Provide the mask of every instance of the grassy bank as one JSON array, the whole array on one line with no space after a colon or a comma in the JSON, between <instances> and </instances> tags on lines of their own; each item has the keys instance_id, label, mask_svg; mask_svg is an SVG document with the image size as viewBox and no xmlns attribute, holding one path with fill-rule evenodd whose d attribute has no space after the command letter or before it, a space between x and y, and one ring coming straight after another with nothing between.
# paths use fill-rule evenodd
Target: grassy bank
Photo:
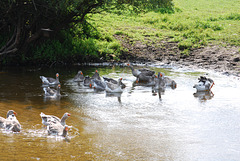
<instances>
[{"instance_id":1,"label":"grassy bank","mask_svg":"<svg viewBox=\"0 0 240 161\"><path fill-rule=\"evenodd\" d=\"M175 49L170 52L175 53L177 48L177 53L187 54L185 56L194 49L200 48L211 44L224 45L231 45L240 46L240 0L233 0L229 1L221 0L174 0L174 12L170 9L160 9L157 11L140 11L136 13L136 8L126 5L119 9L110 6L111 9L96 13L87 15L85 23L74 24L68 28L61 31L50 38L43 38L40 44L32 44L31 52L21 53L11 56L5 55L0 58L0 65L11 64L44 64L51 65L56 63L67 64L87 62L94 62L114 60L117 61L129 55L128 49L132 46L153 46L161 49L170 48L165 44L175 44L170 47ZM119 38L125 43L123 46ZM5 39L2 36L2 41Z\"/></svg>"},{"instance_id":2,"label":"grassy bank","mask_svg":"<svg viewBox=\"0 0 240 161\"><path fill-rule=\"evenodd\" d=\"M168 13L163 14L158 12L154 12L142 13L137 15L129 11L127 7L125 11L115 11L89 15L89 22L101 33L107 36L111 39L114 39L114 35L124 35L125 39L132 44L140 41L145 44L157 44L163 40L170 42L178 42L178 47L183 53L187 53L191 49L205 46L211 43L224 45L228 44L233 45L240 46L240 14L239 10L240 6L240 0L234 0L229 1L221 0L174 0L175 8L175 12L170 14Z\"/></svg>"}]
</instances>

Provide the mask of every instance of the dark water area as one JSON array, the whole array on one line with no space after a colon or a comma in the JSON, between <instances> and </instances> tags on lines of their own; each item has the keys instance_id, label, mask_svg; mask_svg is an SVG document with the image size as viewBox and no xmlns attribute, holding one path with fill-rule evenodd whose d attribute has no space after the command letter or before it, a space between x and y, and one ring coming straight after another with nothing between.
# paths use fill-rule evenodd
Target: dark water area
<instances>
[{"instance_id":1,"label":"dark water area","mask_svg":"<svg viewBox=\"0 0 240 161\"><path fill-rule=\"evenodd\" d=\"M130 68L123 66L91 66L84 66L62 67L49 69L45 68L5 68L0 70L0 116L5 117L8 110L12 109L17 112L17 117L22 126L22 131L18 133L7 132L3 129L0 130L0 140L1 160L195 160L239 160L240 156L240 105L240 80L235 77L222 75L216 72L181 68L167 68L156 65L147 67L157 72L162 72L177 82L177 89L166 88L164 92L153 92L151 87L134 84L136 78L132 74ZM84 75L92 76L96 69L100 75L116 79L121 77L126 86L122 94L108 94L104 91L97 92L81 83L74 82L73 77L77 74L78 70L82 70ZM66 111L72 114L66 121L68 125L72 126L68 134L68 139L48 135L46 130L42 124L40 116L41 112L61 117ZM61 89L61 98L51 99L44 97L40 75L54 77L57 71L60 75ZM215 83L211 93L197 93L193 87L199 76L204 74L213 79Z\"/></svg>"}]
</instances>

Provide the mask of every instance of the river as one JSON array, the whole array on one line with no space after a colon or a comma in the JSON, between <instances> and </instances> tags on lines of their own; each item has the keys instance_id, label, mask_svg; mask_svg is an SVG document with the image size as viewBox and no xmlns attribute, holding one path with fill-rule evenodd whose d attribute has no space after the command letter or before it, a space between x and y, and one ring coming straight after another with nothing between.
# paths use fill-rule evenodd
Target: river
<instances>
[{"instance_id":1,"label":"river","mask_svg":"<svg viewBox=\"0 0 240 161\"><path fill-rule=\"evenodd\" d=\"M210 71L158 66L147 66L156 72L160 71L177 82L177 89L166 88L165 92L157 93L153 92L151 87L145 86L138 86L134 85L135 78L132 74L130 68L123 66L82 66L46 68L0 68L0 116L5 117L8 110L12 109L17 112L17 117L22 126L22 131L18 133L7 132L3 129L0 130L0 140L1 160L186 160L190 161L201 160L240 160L240 84L240 80L235 77L222 75L218 73ZM122 94L108 95L104 92L97 92L71 79L77 74L78 70L82 70L84 75L92 76L95 70L99 70L99 75L116 79L121 77L126 86ZM41 112L61 117L66 111L72 114L67 120L67 124L72 126L68 134L68 140L61 137L48 136L46 129L42 124L40 114ZM57 71L60 75L61 89L61 99L45 99L40 78L41 75L54 77ZM193 87L198 81L198 77L205 74L214 80L215 84L212 88L212 92L205 95L199 95Z\"/></svg>"}]
</instances>

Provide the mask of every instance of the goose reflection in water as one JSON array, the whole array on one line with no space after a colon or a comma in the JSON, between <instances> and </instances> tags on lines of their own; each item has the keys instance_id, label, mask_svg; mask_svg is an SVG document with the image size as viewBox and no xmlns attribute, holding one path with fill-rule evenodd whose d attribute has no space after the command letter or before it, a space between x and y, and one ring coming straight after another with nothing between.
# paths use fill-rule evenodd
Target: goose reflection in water
<instances>
[{"instance_id":1,"label":"goose reflection in water","mask_svg":"<svg viewBox=\"0 0 240 161\"><path fill-rule=\"evenodd\" d=\"M121 103L121 97L122 93L106 93L106 97L117 97L119 103Z\"/></svg>"},{"instance_id":2,"label":"goose reflection in water","mask_svg":"<svg viewBox=\"0 0 240 161\"><path fill-rule=\"evenodd\" d=\"M213 92L211 90L209 91L200 91L193 94L194 96L195 97L200 99L198 100L203 100L203 101L212 99L214 96Z\"/></svg>"}]
</instances>

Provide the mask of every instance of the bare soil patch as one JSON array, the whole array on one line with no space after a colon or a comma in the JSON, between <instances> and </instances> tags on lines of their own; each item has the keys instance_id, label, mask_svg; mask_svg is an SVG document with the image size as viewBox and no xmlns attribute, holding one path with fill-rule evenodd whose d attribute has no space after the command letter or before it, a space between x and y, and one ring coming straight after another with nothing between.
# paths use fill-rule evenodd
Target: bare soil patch
<instances>
[{"instance_id":1,"label":"bare soil patch","mask_svg":"<svg viewBox=\"0 0 240 161\"><path fill-rule=\"evenodd\" d=\"M224 47L219 45L210 45L199 49L195 49L191 50L189 54L182 54L182 51L178 47L178 43L174 43L166 41L162 41L158 43L150 43L153 45L148 45L144 44L140 41L134 42L134 44L123 35L115 35L115 38L122 42L122 46L128 49L128 52L124 54L120 59L133 62L143 63L148 62L155 62L153 63L160 62L166 64L174 64L179 66L183 66L191 68L197 68L214 70L218 72L221 72L225 74L232 74L236 76L240 76L240 55L239 51L240 47L232 46L228 46Z\"/></svg>"}]
</instances>

